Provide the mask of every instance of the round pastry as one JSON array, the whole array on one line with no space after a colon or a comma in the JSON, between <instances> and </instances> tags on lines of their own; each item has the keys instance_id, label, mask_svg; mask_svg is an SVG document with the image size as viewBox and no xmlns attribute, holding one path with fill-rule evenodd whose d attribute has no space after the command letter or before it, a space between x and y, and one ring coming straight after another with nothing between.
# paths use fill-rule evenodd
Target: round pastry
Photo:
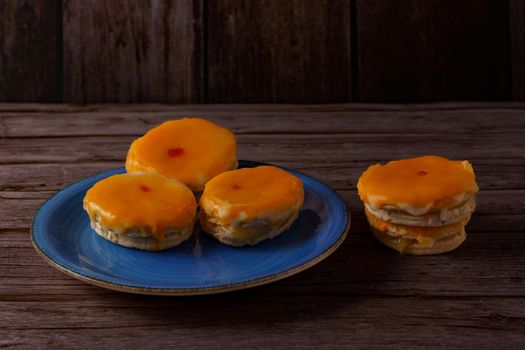
<instances>
[{"instance_id":1,"label":"round pastry","mask_svg":"<svg viewBox=\"0 0 525 350\"><path fill-rule=\"evenodd\" d=\"M200 192L210 179L227 170L235 169L238 165L236 151L236 142L235 135L229 130L204 119L192 118L186 118L178 120L168 121L150 130L143 136L137 139L131 144L126 161L126 172L153 173L160 174L177 180L185 184L194 192Z\"/></svg>"},{"instance_id":2,"label":"round pastry","mask_svg":"<svg viewBox=\"0 0 525 350\"><path fill-rule=\"evenodd\" d=\"M101 180L88 190L83 201L84 208L90 217L91 227L101 236L118 244L128 247L146 250L162 250L176 246L191 236L196 219L197 204L194 196L190 189L179 181L155 174L119 174Z\"/></svg>"},{"instance_id":3,"label":"round pastry","mask_svg":"<svg viewBox=\"0 0 525 350\"><path fill-rule=\"evenodd\" d=\"M302 181L286 171L274 166L260 166L253 168L245 168L224 172L207 183L200 200L201 209L200 222L202 229L223 243L234 246L254 245L264 240L273 238L288 229L297 218L304 201L304 193Z\"/></svg>"},{"instance_id":4,"label":"round pastry","mask_svg":"<svg viewBox=\"0 0 525 350\"><path fill-rule=\"evenodd\" d=\"M465 228L475 208L475 194L479 191L473 169L469 161L455 161L436 156L425 156L389 162L385 165L372 165L360 177L357 185L360 198L364 202L366 215L374 235L380 242L403 253L417 255L439 254L450 251L458 247L466 238Z\"/></svg>"}]
</instances>

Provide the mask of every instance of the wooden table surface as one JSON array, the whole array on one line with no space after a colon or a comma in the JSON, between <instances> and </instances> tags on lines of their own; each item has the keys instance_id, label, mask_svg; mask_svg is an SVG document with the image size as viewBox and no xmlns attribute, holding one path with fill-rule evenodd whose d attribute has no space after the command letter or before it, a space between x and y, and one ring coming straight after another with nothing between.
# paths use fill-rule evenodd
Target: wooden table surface
<instances>
[{"instance_id":1,"label":"wooden table surface","mask_svg":"<svg viewBox=\"0 0 525 350\"><path fill-rule=\"evenodd\" d=\"M401 347L443 347L524 348L525 344L525 103L447 103L423 105L214 105L192 106L142 105L0 105L0 348L158 348L169 345L184 348L280 348ZM51 195L70 183L104 170L122 166L130 142L160 121L184 116L203 116L233 129L238 137L240 159L258 160L292 167L325 181L344 198L351 211L352 223L348 238L334 254L313 268L285 280L244 291L199 297L159 297L124 294L88 285L63 274L45 263L31 246L29 228L35 211ZM456 159L468 159L473 163L481 190L477 210L467 228L468 240L457 250L444 255L423 257L403 256L378 244L370 235L356 191L357 177L372 163L423 154L437 154Z\"/></svg>"}]
</instances>

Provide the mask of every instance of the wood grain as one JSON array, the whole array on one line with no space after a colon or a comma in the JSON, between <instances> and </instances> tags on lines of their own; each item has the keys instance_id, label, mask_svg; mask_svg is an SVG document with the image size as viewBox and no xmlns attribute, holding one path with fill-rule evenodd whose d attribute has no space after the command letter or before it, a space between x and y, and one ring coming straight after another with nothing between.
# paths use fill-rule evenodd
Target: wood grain
<instances>
[{"instance_id":1,"label":"wood grain","mask_svg":"<svg viewBox=\"0 0 525 350\"><path fill-rule=\"evenodd\" d=\"M60 58L57 51L57 36L61 28L58 27L56 0L43 0L39 1L23 0L1 0L0 5L0 101L21 102L46 102L61 101L61 75Z\"/></svg>"},{"instance_id":2,"label":"wood grain","mask_svg":"<svg viewBox=\"0 0 525 350\"><path fill-rule=\"evenodd\" d=\"M393 2L356 0L323 1L292 0L285 2L274 0L259 1L149 0L134 1L112 0L5 0L0 2L0 101L23 102L168 102L172 103L229 102L256 102L321 103L359 101L509 100L525 100L524 5L520 0L442 0Z\"/></svg>"},{"instance_id":3,"label":"wood grain","mask_svg":"<svg viewBox=\"0 0 525 350\"><path fill-rule=\"evenodd\" d=\"M525 32L523 28L525 27L525 2L518 0L509 0L509 19L511 46L511 63L512 85L512 99L514 100L525 101Z\"/></svg>"},{"instance_id":4,"label":"wood grain","mask_svg":"<svg viewBox=\"0 0 525 350\"><path fill-rule=\"evenodd\" d=\"M64 0L64 100L74 102L163 102L184 103L201 101L203 88L202 83L203 70L202 61L202 0L148 0L131 2L122 0Z\"/></svg>"},{"instance_id":5,"label":"wood grain","mask_svg":"<svg viewBox=\"0 0 525 350\"><path fill-rule=\"evenodd\" d=\"M300 274L267 286L263 286L244 292L249 295L291 295L317 294L321 298L331 298L335 294L348 297L359 296L381 297L472 298L480 297L503 298L523 298L525 282L520 266L524 263L525 247L517 232L477 232L468 225L468 239L461 248L449 254L421 258L401 255L377 243L368 231L352 231L340 249L324 262ZM109 294L122 295L98 287L90 286L63 274L44 263L31 246L26 229L2 229L0 236L1 247L0 256L2 260L1 267L0 303L8 301L59 302L63 300L91 301L96 304L111 304L103 298Z\"/></svg>"},{"instance_id":6,"label":"wood grain","mask_svg":"<svg viewBox=\"0 0 525 350\"><path fill-rule=\"evenodd\" d=\"M525 131L522 121L525 110L522 104L510 103L500 104L478 103L439 103L428 105L372 105L362 104L340 105L203 105L198 106L149 104L145 105L47 105L36 108L32 104L16 105L0 105L0 136L6 138L19 137L64 136L124 135L137 136L143 134L145 130L166 120L190 116L207 118L234 130L236 134L308 134L312 133L337 134L403 134L416 133L420 135L445 133L449 135L470 133L497 136L504 132L520 133ZM36 123L40 123L38 128L30 128ZM401 117L407 124L398 123ZM42 118L46 118L46 123L41 123ZM263 117L264 123L259 122Z\"/></svg>"},{"instance_id":7,"label":"wood grain","mask_svg":"<svg viewBox=\"0 0 525 350\"><path fill-rule=\"evenodd\" d=\"M227 1L208 1L208 68L209 72L208 97L210 102L269 102L310 103L343 102L350 101L350 76L349 1L320 1L294 0L285 2L276 0L265 1L227 0Z\"/></svg>"},{"instance_id":8,"label":"wood grain","mask_svg":"<svg viewBox=\"0 0 525 350\"><path fill-rule=\"evenodd\" d=\"M167 112L198 110L211 112L216 111L227 111L232 113L245 112L259 113L265 111L270 111L281 114L287 114L291 112L299 112L306 113L321 112L326 113L340 111L415 111L423 112L444 111L456 111L461 110L465 111L480 110L486 111L497 110L508 110L523 109L523 103L509 101L504 103L500 102L480 101L449 101L445 102L400 104L392 103L373 103L307 104L214 104L181 105L148 103L136 104L110 104L104 103L96 104L71 104L7 103L0 103L0 111L4 113L9 112L25 112L40 113L47 112L54 113L77 112L94 112L109 111L120 113L131 111L156 112L162 111Z\"/></svg>"},{"instance_id":9,"label":"wood grain","mask_svg":"<svg viewBox=\"0 0 525 350\"><path fill-rule=\"evenodd\" d=\"M437 154L458 159L463 158L464 153L463 148L472 148L469 159L475 161L479 160L496 159L492 162L504 165L506 160L500 161L496 158L512 159L523 160L523 151L519 148L525 146L523 133L508 133L505 145L497 149L494 147L502 142L498 135L481 133L475 136L449 135L445 144L434 141L440 134L417 135L379 134L333 134L328 138L322 134L312 134L266 135L240 134L236 137L240 145L239 156L243 159L257 159L268 162L269 150L273 150L273 160L280 162L307 162L311 160L317 163L342 162L350 159L354 162L375 162L385 159L395 159L405 156L414 156L424 154ZM9 164L63 162L83 162L124 160L130 143L134 140L135 136L81 136L73 144L70 138L35 138L28 141L19 138L0 142L0 150L5 151L0 157L0 161ZM71 148L71 152L62 152L66 148ZM42 146L46 150L39 151Z\"/></svg>"},{"instance_id":10,"label":"wood grain","mask_svg":"<svg viewBox=\"0 0 525 350\"><path fill-rule=\"evenodd\" d=\"M169 346L175 344L185 344L189 348L220 348L220 341L230 340L229 345L242 348L278 347L298 349L307 348L337 348L353 346L364 346L393 348L392 345L413 347L438 346L460 347L465 343L479 347L498 347L504 344L509 347L517 348L523 341L520 331L524 325L524 314L518 311L522 299L507 299L503 301L485 298L474 300L463 299L379 298L335 296L331 298L320 298L313 295L291 297L276 295L248 295L240 293L219 298L185 299L152 299L143 301L139 298L128 296L115 296L108 298L109 303L99 306L88 303L58 303L53 310L41 307L39 303L6 303L0 314L7 319L30 320L26 323L16 322L6 326L5 333L9 342L32 346L65 347L72 339L84 345L123 349L135 347ZM421 334L442 334L439 344L422 341ZM432 318L432 325L426 322ZM66 319L62 315L72 315ZM380 332L381 336L371 336Z\"/></svg>"},{"instance_id":11,"label":"wood grain","mask_svg":"<svg viewBox=\"0 0 525 350\"><path fill-rule=\"evenodd\" d=\"M463 1L445 0L388 2L377 0L357 0L358 82L359 101L413 101L458 100L509 100L511 79L509 75L507 2L503 0L473 0Z\"/></svg>"},{"instance_id":12,"label":"wood grain","mask_svg":"<svg viewBox=\"0 0 525 350\"><path fill-rule=\"evenodd\" d=\"M253 348L406 348L468 347L521 348L525 341L525 241L522 236L525 230L524 209L520 204L524 195L525 104L520 103L447 103L426 105L350 105L298 106L223 105L219 106L113 105L63 106L51 105L0 105L0 348L70 348L72 344L88 348L153 348L179 346L186 348L248 347ZM47 265L32 247L29 236L31 220L38 207L56 191L89 175L121 166L130 141L161 121L184 115L201 115L232 128L238 135L240 157L287 165L320 179L336 189L345 201L352 215L352 226L347 239L333 255L307 271L275 283L248 290L220 295L180 298L127 295L84 284L63 274ZM403 256L381 245L371 237L355 185L358 177L370 164L421 152L432 152L473 161L480 189L476 212L467 227L468 239L460 248L448 254L423 257Z\"/></svg>"}]
</instances>

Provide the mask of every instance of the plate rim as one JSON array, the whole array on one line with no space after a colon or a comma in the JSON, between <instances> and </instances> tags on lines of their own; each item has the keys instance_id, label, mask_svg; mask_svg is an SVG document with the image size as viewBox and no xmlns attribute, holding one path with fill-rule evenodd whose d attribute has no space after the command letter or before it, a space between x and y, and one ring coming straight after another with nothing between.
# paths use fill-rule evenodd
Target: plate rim
<instances>
[{"instance_id":1,"label":"plate rim","mask_svg":"<svg viewBox=\"0 0 525 350\"><path fill-rule=\"evenodd\" d=\"M335 252L346 238L349 231L351 220L351 216L346 204L339 194L329 186L322 181L291 168L262 162L247 160L239 160L239 163L243 162L260 165L273 165L288 171L292 171L320 183L334 193L337 200L344 208L346 224L342 233L338 240L328 247L320 254L300 265L277 273L240 282L235 282L216 286L202 287L163 288L155 287L144 287L109 281L88 276L72 270L56 261L45 252L38 244L35 239L35 229L38 217L46 205L58 195L67 189L83 182L87 182L93 178L103 176L107 173L111 173L123 168L121 167L103 171L69 184L49 197L37 210L33 218L30 230L31 243L39 255L50 265L63 273L86 283L100 287L121 292L146 295L186 296L225 293L254 287L274 282L294 275L310 268L319 263Z\"/></svg>"}]
</instances>

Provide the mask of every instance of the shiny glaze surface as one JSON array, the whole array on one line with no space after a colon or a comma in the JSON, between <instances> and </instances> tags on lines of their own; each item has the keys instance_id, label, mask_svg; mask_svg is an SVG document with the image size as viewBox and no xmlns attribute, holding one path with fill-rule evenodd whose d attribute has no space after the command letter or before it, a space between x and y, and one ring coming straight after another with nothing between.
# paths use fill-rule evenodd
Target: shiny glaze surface
<instances>
[{"instance_id":1,"label":"shiny glaze surface","mask_svg":"<svg viewBox=\"0 0 525 350\"><path fill-rule=\"evenodd\" d=\"M123 173L125 169L116 169L86 179L62 190L44 204L38 212L33 223L32 234L33 243L41 255L55 267L86 282L105 287L134 293L153 294L206 294L239 289L266 283L286 277L312 266L333 252L345 237L349 223L348 212L341 198L327 186L315 179L291 170L286 170L303 180L305 191L305 203L298 219L291 228L279 236L253 247L236 248L224 245L207 235L199 233L175 248L159 252L150 252L126 248L112 243L96 235L89 226L89 218L82 209L82 200L87 189L100 180L118 173ZM255 162L241 161L241 167L254 167L262 164Z\"/></svg>"},{"instance_id":2,"label":"shiny glaze surface","mask_svg":"<svg viewBox=\"0 0 525 350\"><path fill-rule=\"evenodd\" d=\"M168 121L150 130L143 136L137 139L131 144L126 161L126 168L128 172L140 172L157 173L174 178L186 184L194 191L201 189L208 180L224 171L235 168L237 160L236 151L236 139L234 134L229 130L204 119L194 118L184 118L182 119Z\"/></svg>"},{"instance_id":3,"label":"shiny glaze surface","mask_svg":"<svg viewBox=\"0 0 525 350\"><path fill-rule=\"evenodd\" d=\"M207 183L200 201L201 205L207 213L211 211L224 212L221 218L226 224L235 219L247 220L269 216L280 216L283 212L288 216L287 212L300 206L304 198L303 183L299 178L277 167L271 166L259 166L254 168L244 168L225 172L217 176ZM214 206L221 206L216 211Z\"/></svg>"},{"instance_id":4,"label":"shiny glaze surface","mask_svg":"<svg viewBox=\"0 0 525 350\"><path fill-rule=\"evenodd\" d=\"M119 233L123 233L131 229L138 229L150 231L158 239L162 240L165 230L171 228L181 228L190 225L195 221L197 205L194 195L185 185L177 181L160 175L150 174L116 174L94 184L87 192L82 202L92 221L98 215L101 224Z\"/></svg>"},{"instance_id":5,"label":"shiny glaze surface","mask_svg":"<svg viewBox=\"0 0 525 350\"><path fill-rule=\"evenodd\" d=\"M463 199L463 195L476 193L478 189L472 167L468 161L455 161L437 156L423 156L414 158L392 161L384 165L377 164L369 167L360 177L358 183L359 195L363 201L377 208L387 205L401 207L406 206L414 208L430 208L437 209L457 205Z\"/></svg>"}]
</instances>

